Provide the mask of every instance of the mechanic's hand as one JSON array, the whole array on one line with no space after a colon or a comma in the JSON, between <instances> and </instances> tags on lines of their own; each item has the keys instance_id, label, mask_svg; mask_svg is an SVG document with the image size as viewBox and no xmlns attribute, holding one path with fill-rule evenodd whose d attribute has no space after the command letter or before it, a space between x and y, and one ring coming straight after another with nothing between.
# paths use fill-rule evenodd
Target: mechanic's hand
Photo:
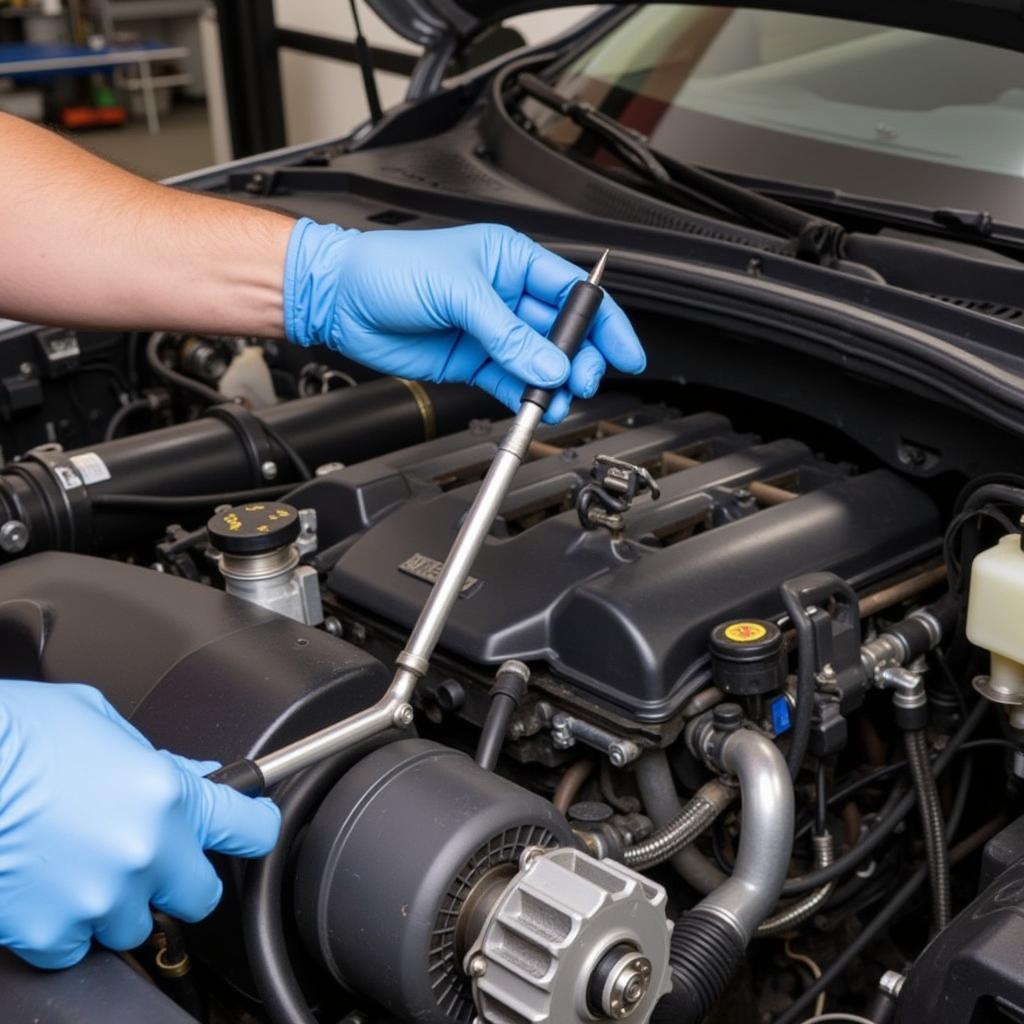
<instances>
[{"instance_id":1,"label":"mechanic's hand","mask_svg":"<svg viewBox=\"0 0 1024 1024\"><path fill-rule=\"evenodd\" d=\"M0 942L37 967L68 967L86 955L92 938L113 949L131 949L146 940L152 928L151 907L191 922L209 914L221 898L222 884L203 852L210 849L245 857L265 855L276 842L280 813L269 800L252 800L201 778L217 764L190 761L155 749L90 686L0 680Z\"/></svg>"},{"instance_id":2,"label":"mechanic's hand","mask_svg":"<svg viewBox=\"0 0 1024 1024\"><path fill-rule=\"evenodd\" d=\"M479 386L516 411L526 385L560 389L544 418L555 423L567 413L571 395L587 398L595 394L607 364L627 373L642 373L646 362L643 349L624 312L606 294L589 336L570 366L567 357L544 338L574 282L586 276L583 271L506 226L478 225L441 230L358 232L303 219L293 229L287 256L284 292L285 326L289 339L304 345L320 343L387 374L443 382L468 382Z\"/></svg>"}]
</instances>

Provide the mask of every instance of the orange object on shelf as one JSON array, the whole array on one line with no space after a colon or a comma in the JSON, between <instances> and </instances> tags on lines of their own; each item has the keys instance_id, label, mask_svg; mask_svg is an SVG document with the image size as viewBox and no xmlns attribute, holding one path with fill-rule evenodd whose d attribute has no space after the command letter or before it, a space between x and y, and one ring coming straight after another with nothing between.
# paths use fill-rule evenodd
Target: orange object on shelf
<instances>
[{"instance_id":1,"label":"orange object on shelf","mask_svg":"<svg viewBox=\"0 0 1024 1024\"><path fill-rule=\"evenodd\" d=\"M79 130L100 127L107 127L118 126L124 123L126 119L126 113L125 108L118 106L91 107L87 106L64 107L60 113L60 120L63 127L73 130Z\"/></svg>"}]
</instances>

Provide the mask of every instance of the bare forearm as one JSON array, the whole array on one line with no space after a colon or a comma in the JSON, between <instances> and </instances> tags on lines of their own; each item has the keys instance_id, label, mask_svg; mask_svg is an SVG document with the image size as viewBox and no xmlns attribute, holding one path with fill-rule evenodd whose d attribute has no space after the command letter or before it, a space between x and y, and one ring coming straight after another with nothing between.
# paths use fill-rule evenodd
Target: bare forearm
<instances>
[{"instance_id":1,"label":"bare forearm","mask_svg":"<svg viewBox=\"0 0 1024 1024\"><path fill-rule=\"evenodd\" d=\"M272 212L167 188L136 177L97 158L52 133L0 113L0 209L0 315L44 323L88 327L177 329L278 337L283 335L282 296L283 266L293 220Z\"/></svg>"}]
</instances>

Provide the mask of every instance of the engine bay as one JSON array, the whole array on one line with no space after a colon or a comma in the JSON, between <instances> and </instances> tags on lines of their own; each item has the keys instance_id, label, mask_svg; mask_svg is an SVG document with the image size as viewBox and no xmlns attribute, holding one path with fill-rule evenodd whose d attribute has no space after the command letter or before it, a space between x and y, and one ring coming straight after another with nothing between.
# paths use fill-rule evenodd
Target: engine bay
<instances>
[{"instance_id":1,"label":"engine bay","mask_svg":"<svg viewBox=\"0 0 1024 1024\"><path fill-rule=\"evenodd\" d=\"M537 429L402 719L271 788L284 817L278 849L244 870L221 858L226 898L210 920L186 927L160 915L149 943L123 958L95 952L81 969L74 1021L91 1022L90 999L119 999L135 1019L283 1022L766 1021L792 1024L834 1006L877 1022L913 1020L926 999L936 1021L1013 1019L1023 1001L1011 966L1019 915L984 908L1010 901L1024 843L1019 823L1019 688L1013 653L991 630L990 581L1016 572L1017 528L1022 493L1012 473L980 476L940 441L955 419L915 428L920 455L886 458L813 416L814 396L750 396L671 373L664 321L650 331L657 374L639 383L617 380L558 424ZM30 327L7 339L0 478L0 642L10 677L92 683L158 747L224 763L260 758L376 705L508 429L508 412L472 389L375 378L337 356L242 339L44 334ZM0 959L2 986L26 1007L44 993L42 978ZM951 1016L945 999L993 1007L994 1017ZM998 462L1009 439L994 432L981 461ZM722 331L723 360L750 344ZM45 1000L61 1002L63 979L46 980ZM970 979L965 989L949 981L952 962ZM114 402L121 375L134 398ZM830 976L827 1006L813 983ZM836 418L865 416L853 400Z\"/></svg>"}]
</instances>

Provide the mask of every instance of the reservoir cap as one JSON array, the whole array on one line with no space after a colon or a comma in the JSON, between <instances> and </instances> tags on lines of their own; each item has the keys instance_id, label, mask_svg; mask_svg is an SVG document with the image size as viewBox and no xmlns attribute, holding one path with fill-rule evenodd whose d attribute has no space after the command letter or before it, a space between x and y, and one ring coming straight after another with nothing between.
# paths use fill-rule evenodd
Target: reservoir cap
<instances>
[{"instance_id":1,"label":"reservoir cap","mask_svg":"<svg viewBox=\"0 0 1024 1024\"><path fill-rule=\"evenodd\" d=\"M301 526L297 509L285 503L272 501L255 501L222 510L211 517L206 525L211 545L221 553L239 555L256 555L276 550L294 542L299 537Z\"/></svg>"},{"instance_id":2,"label":"reservoir cap","mask_svg":"<svg viewBox=\"0 0 1024 1024\"><path fill-rule=\"evenodd\" d=\"M712 630L709 644L715 685L727 693L735 695L752 695L768 693L782 688L786 678L786 655L782 632L773 621L755 619L740 619L721 623Z\"/></svg>"}]
</instances>

